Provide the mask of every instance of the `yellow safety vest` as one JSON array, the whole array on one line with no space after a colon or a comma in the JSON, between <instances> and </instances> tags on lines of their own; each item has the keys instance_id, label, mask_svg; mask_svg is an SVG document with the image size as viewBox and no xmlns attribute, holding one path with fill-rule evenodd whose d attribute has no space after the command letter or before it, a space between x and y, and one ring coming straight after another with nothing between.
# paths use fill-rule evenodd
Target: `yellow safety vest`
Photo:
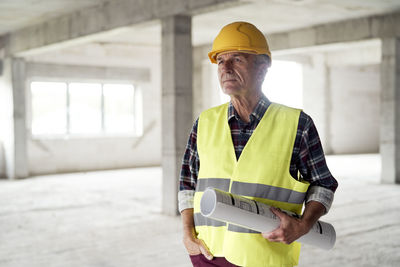
<instances>
[{"instance_id":1,"label":"yellow safety vest","mask_svg":"<svg viewBox=\"0 0 400 267\"><path fill-rule=\"evenodd\" d=\"M204 240L213 255L225 257L229 262L241 266L257 267L262 266L293 266L298 264L300 249L300 243L296 242L288 245L282 243L270 242L262 237L260 233L244 228L207 218L200 214L200 199L206 187L213 187L265 203L269 205L294 212L300 215L309 183L297 181L290 175L289 170L292 152L296 135L300 110L273 103L269 107L245 146L238 161L236 159L230 128L227 119L228 103L205 111L199 117L197 136L197 145L200 162L200 167L194 200L194 218L198 238Z\"/></svg>"}]
</instances>

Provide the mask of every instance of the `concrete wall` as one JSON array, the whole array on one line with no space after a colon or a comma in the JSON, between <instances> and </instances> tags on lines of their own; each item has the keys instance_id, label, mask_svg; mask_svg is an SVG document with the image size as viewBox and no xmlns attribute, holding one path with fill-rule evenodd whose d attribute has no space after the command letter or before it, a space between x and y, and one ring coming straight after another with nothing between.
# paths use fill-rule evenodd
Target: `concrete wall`
<instances>
[{"instance_id":1,"label":"concrete wall","mask_svg":"<svg viewBox=\"0 0 400 267\"><path fill-rule=\"evenodd\" d=\"M312 117L317 127L325 152L331 154L377 153L379 149L380 83L380 42L375 40L364 42L350 43L324 47L304 49L299 53L282 53L276 57L285 60L291 60L301 63L303 67L303 87L304 111Z\"/></svg>"},{"instance_id":2,"label":"concrete wall","mask_svg":"<svg viewBox=\"0 0 400 267\"><path fill-rule=\"evenodd\" d=\"M380 85L379 65L366 65L364 66L338 66L330 68L330 76L331 98L332 103L330 120L331 126L330 139L332 154L379 153L379 145Z\"/></svg>"},{"instance_id":3,"label":"concrete wall","mask_svg":"<svg viewBox=\"0 0 400 267\"><path fill-rule=\"evenodd\" d=\"M3 144L0 140L0 178L1 178L5 177L6 173L5 175L5 158Z\"/></svg>"},{"instance_id":4,"label":"concrete wall","mask_svg":"<svg viewBox=\"0 0 400 267\"><path fill-rule=\"evenodd\" d=\"M329 136L331 152L335 154L379 153L380 102L380 78L381 46L380 42L376 40L351 45L339 50L326 52L326 60L328 67L328 82L330 97L330 110L329 114L330 130Z\"/></svg>"},{"instance_id":5,"label":"concrete wall","mask_svg":"<svg viewBox=\"0 0 400 267\"><path fill-rule=\"evenodd\" d=\"M109 137L75 138L64 139L44 138L40 139L29 137L28 146L29 171L31 175L50 173L69 172L157 165L161 165L161 126L160 115L161 111L160 104L160 65L159 50L151 51L138 50L133 51L124 47L115 50L113 54L109 53L112 48L90 47L73 48L58 52L28 58L29 62L28 80L37 79L41 77L53 80L62 73L63 78L70 76L70 79L81 80L86 76L88 80L93 81L107 79L111 81L131 81L140 87L143 100L143 135L136 137L127 137L121 136ZM134 60L136 52L138 56L149 55L148 65L137 65ZM46 64L58 64L54 71L46 71ZM58 65L62 62L76 65L75 69L68 65Z\"/></svg>"}]
</instances>

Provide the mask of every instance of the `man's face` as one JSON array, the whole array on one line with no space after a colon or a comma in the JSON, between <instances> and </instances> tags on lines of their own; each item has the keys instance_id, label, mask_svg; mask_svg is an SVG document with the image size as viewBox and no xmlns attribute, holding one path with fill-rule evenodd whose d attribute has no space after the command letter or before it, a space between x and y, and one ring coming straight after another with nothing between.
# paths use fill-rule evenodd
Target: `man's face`
<instances>
[{"instance_id":1,"label":"man's face","mask_svg":"<svg viewBox=\"0 0 400 267\"><path fill-rule=\"evenodd\" d=\"M221 87L224 93L233 96L244 96L255 93L259 89L260 85L258 83L260 70L258 65L255 64L255 55L245 53L235 52L226 52L228 53L219 54L216 58L218 66L218 76Z\"/></svg>"}]
</instances>

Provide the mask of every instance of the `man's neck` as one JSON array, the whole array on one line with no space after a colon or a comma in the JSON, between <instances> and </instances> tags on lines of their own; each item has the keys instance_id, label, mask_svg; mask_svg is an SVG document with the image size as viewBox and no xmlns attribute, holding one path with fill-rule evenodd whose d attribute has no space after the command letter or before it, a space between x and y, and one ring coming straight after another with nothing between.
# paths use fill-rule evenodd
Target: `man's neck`
<instances>
[{"instance_id":1,"label":"man's neck","mask_svg":"<svg viewBox=\"0 0 400 267\"><path fill-rule=\"evenodd\" d=\"M250 121L250 115L253 111L260 99L262 94L261 93L250 95L252 96L231 96L231 101L233 105L241 120L247 123Z\"/></svg>"}]
</instances>

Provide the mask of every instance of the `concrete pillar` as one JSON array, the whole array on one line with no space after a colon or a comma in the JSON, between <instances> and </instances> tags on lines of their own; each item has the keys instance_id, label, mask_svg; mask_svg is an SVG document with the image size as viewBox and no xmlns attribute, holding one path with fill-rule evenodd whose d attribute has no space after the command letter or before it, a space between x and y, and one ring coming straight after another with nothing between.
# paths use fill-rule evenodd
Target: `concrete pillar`
<instances>
[{"instance_id":1,"label":"concrete pillar","mask_svg":"<svg viewBox=\"0 0 400 267\"><path fill-rule=\"evenodd\" d=\"M192 117L192 55L191 32L191 16L178 16L168 17L162 20L162 162L163 174L162 197L162 212L165 214L174 215L178 214L177 202L178 184L182 158L190 130L193 122Z\"/></svg>"},{"instance_id":2,"label":"concrete pillar","mask_svg":"<svg viewBox=\"0 0 400 267\"><path fill-rule=\"evenodd\" d=\"M388 38L386 39L382 39L382 51L381 74L381 115L380 138L380 151L382 162L382 166L381 181L384 183L400 183L400 38Z\"/></svg>"},{"instance_id":3,"label":"concrete pillar","mask_svg":"<svg viewBox=\"0 0 400 267\"><path fill-rule=\"evenodd\" d=\"M3 143L5 168L5 173L7 178L12 179L24 178L28 176L26 127L26 106L25 93L26 89L25 68L25 63L23 59L7 58L3 60L2 72L0 78L0 139Z\"/></svg>"},{"instance_id":4,"label":"concrete pillar","mask_svg":"<svg viewBox=\"0 0 400 267\"><path fill-rule=\"evenodd\" d=\"M330 140L331 138L330 134L331 130L330 128L331 114L331 97L329 79L329 70L327 66L324 54L316 53L310 56L310 62L307 64L303 64L303 105L306 113L308 113L313 119L317 128L323 147L325 154L332 154L332 149Z\"/></svg>"}]
</instances>

